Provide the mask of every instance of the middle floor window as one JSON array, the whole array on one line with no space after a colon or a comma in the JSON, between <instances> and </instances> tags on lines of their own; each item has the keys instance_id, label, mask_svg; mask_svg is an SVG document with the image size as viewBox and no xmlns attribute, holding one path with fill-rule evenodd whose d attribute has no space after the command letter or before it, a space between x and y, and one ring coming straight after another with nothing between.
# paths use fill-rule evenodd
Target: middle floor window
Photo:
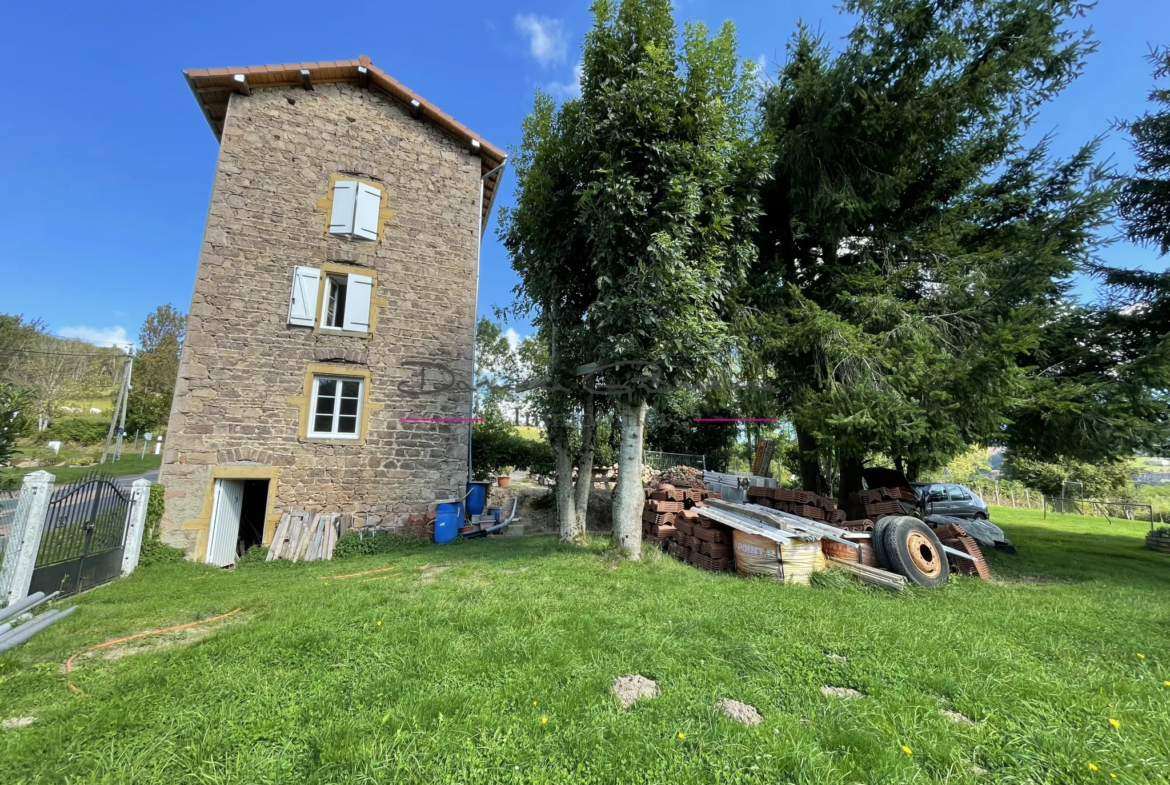
<instances>
[{"instance_id":1,"label":"middle floor window","mask_svg":"<svg viewBox=\"0 0 1170 785\"><path fill-rule=\"evenodd\" d=\"M313 396L311 404L311 427L309 435L315 437L358 438L363 379L345 377L314 376Z\"/></svg>"}]
</instances>

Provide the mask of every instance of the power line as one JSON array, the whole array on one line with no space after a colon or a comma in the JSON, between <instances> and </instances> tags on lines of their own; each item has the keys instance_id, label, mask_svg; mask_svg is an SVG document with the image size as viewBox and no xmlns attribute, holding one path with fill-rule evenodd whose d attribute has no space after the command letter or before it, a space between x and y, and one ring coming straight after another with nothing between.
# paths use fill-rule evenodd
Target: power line
<instances>
[{"instance_id":1,"label":"power line","mask_svg":"<svg viewBox=\"0 0 1170 785\"><path fill-rule=\"evenodd\" d=\"M0 347L0 352L30 354L63 356L86 357L104 359L116 359L129 356L125 354L108 354L86 353L57 352L51 351L26 349L5 347Z\"/></svg>"}]
</instances>

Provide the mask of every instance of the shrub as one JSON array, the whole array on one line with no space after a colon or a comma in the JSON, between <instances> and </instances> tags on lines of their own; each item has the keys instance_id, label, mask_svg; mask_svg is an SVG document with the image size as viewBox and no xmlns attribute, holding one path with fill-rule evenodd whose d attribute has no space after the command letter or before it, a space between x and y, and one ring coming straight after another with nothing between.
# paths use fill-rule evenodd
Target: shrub
<instances>
[{"instance_id":1,"label":"shrub","mask_svg":"<svg viewBox=\"0 0 1170 785\"><path fill-rule=\"evenodd\" d=\"M350 533L338 539L333 554L335 559L348 557L410 552L428 546L429 541L414 535L404 536L382 531L371 534Z\"/></svg>"},{"instance_id":2,"label":"shrub","mask_svg":"<svg viewBox=\"0 0 1170 785\"><path fill-rule=\"evenodd\" d=\"M243 556L236 561L236 566L245 566L258 563L265 563L269 550L269 546L260 545L254 546L248 549Z\"/></svg>"},{"instance_id":3,"label":"shrub","mask_svg":"<svg viewBox=\"0 0 1170 785\"><path fill-rule=\"evenodd\" d=\"M179 563L185 560L185 550L171 546L164 543L156 537L150 537L143 540L140 553L138 568L149 567L161 564Z\"/></svg>"},{"instance_id":4,"label":"shrub","mask_svg":"<svg viewBox=\"0 0 1170 785\"><path fill-rule=\"evenodd\" d=\"M48 428L40 436L45 440L57 440L85 445L92 445L102 443L107 435L109 423L96 422L79 418L62 418L53 421Z\"/></svg>"},{"instance_id":5,"label":"shrub","mask_svg":"<svg viewBox=\"0 0 1170 785\"><path fill-rule=\"evenodd\" d=\"M165 510L165 487L157 482L151 485L147 510L145 520L144 539L157 536L157 528Z\"/></svg>"}]
</instances>

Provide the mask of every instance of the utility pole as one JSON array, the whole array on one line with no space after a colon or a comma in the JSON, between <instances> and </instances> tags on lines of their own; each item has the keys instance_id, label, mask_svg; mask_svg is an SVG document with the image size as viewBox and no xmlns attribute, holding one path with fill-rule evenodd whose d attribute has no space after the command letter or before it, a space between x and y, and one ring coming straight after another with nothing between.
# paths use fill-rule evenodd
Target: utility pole
<instances>
[{"instance_id":1,"label":"utility pole","mask_svg":"<svg viewBox=\"0 0 1170 785\"><path fill-rule=\"evenodd\" d=\"M129 355L125 380L125 386L122 397L121 418L117 433L116 446L114 460L120 460L122 449L125 430L125 423L128 406L128 395L131 388L133 361L133 355Z\"/></svg>"},{"instance_id":2,"label":"utility pole","mask_svg":"<svg viewBox=\"0 0 1170 785\"><path fill-rule=\"evenodd\" d=\"M119 391L114 410L111 415L111 420L104 446L100 463L104 464L106 462L110 449L112 439L115 432L118 415L122 402L122 397L125 390L125 383L127 371L128 358L123 361L121 376L119 382Z\"/></svg>"}]
</instances>

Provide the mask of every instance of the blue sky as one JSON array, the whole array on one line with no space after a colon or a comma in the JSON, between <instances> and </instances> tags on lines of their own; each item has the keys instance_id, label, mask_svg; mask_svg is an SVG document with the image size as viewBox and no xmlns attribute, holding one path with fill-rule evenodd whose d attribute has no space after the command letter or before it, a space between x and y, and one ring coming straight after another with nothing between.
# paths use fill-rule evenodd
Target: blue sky
<instances>
[{"instance_id":1,"label":"blue sky","mask_svg":"<svg viewBox=\"0 0 1170 785\"><path fill-rule=\"evenodd\" d=\"M0 184L0 312L43 318L54 332L101 341L134 339L145 315L164 302L188 309L217 154L217 144L182 77L182 69L354 58L361 54L498 146L514 145L536 86L564 96L574 91L581 41L590 21L587 2L363 2L333 3L218 1L190 3L106 1L37 3L9 1L0 6L0 39L9 71L0 85L0 149L6 150ZM1090 137L1107 132L1111 120L1141 113L1153 79L1144 58L1148 44L1170 44L1170 4L1162 0L1105 0L1088 16L1101 44L1081 80L1041 113L1035 133L1056 132L1056 152L1068 153ZM676 5L679 19L699 19L714 27L729 17L738 24L743 56L764 59L773 71L799 18L822 30L834 42L850 26L829 0L780 3L742 0L684 0ZM510 301L515 279L495 234L495 217L485 233L479 303L482 314ZM1152 251L1118 243L1105 252L1111 262L1162 270L1167 264ZM1112 132L1104 148L1124 171L1133 163L1125 137ZM510 202L514 181L507 175L498 205Z\"/></svg>"}]
</instances>

